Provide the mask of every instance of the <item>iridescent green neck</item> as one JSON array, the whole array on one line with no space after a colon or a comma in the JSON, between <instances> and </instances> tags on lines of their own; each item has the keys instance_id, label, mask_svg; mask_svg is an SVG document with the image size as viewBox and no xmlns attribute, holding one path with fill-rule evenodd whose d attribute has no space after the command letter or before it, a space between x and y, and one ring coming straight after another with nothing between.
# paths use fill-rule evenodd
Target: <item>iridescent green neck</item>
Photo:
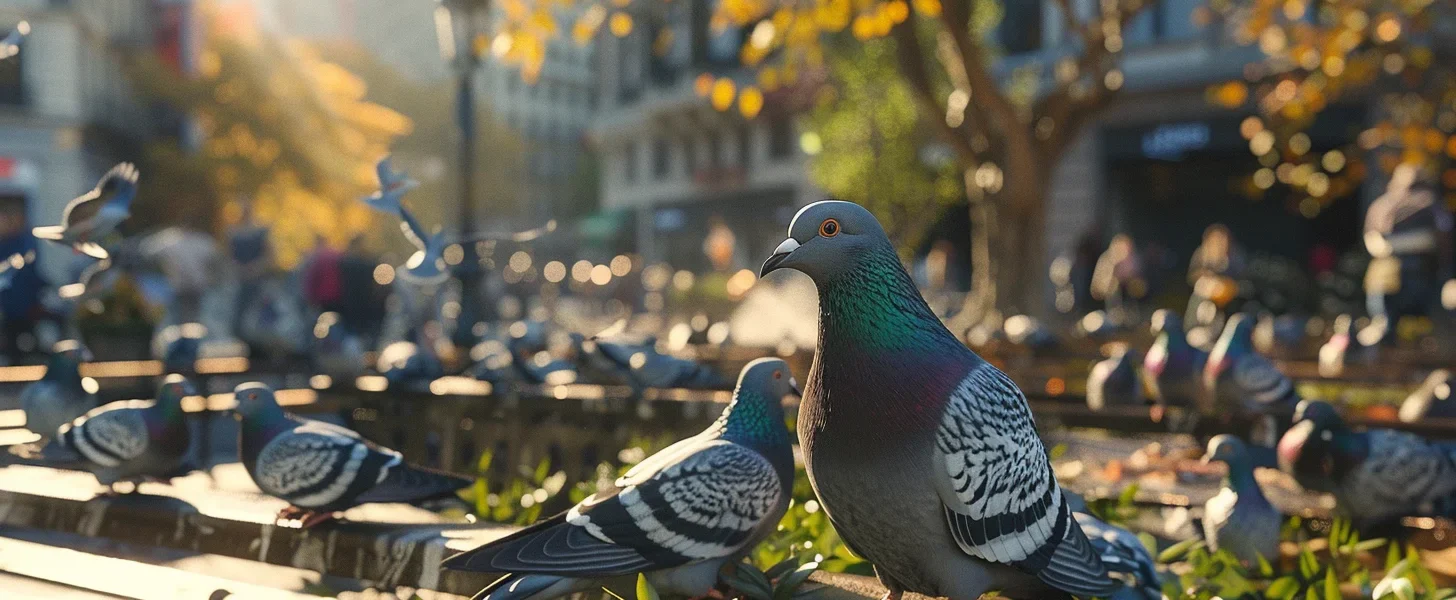
<instances>
[{"instance_id":1,"label":"iridescent green neck","mask_svg":"<svg viewBox=\"0 0 1456 600\"><path fill-rule=\"evenodd\" d=\"M964 346L952 336L928 306L899 261L893 250L887 246L857 256L858 265L820 283L820 345L851 342L864 351L888 352L921 350L928 351L951 348L964 350Z\"/></svg>"},{"instance_id":2,"label":"iridescent green neck","mask_svg":"<svg viewBox=\"0 0 1456 600\"><path fill-rule=\"evenodd\" d=\"M713 428L720 430L722 438L733 442L757 447L786 446L792 443L781 402L764 397L756 392L740 390L735 391L735 396Z\"/></svg>"}]
</instances>

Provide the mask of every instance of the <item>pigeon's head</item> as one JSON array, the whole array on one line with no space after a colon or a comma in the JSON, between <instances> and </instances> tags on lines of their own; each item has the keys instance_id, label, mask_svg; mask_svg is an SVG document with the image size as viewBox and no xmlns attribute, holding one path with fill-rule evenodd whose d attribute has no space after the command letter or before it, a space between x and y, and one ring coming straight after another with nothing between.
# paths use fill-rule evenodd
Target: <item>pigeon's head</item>
<instances>
[{"instance_id":1,"label":"pigeon's head","mask_svg":"<svg viewBox=\"0 0 1456 600\"><path fill-rule=\"evenodd\" d=\"M825 200L805 206L795 216L789 228L788 236L765 262L760 271L761 276L782 268L789 268L803 272L818 282L831 280L855 267L858 259L876 252L894 252L881 225L869 211L854 203L834 200Z\"/></svg>"},{"instance_id":2,"label":"pigeon's head","mask_svg":"<svg viewBox=\"0 0 1456 600\"><path fill-rule=\"evenodd\" d=\"M1310 400L1302 400L1296 408L1292 422L1297 423L1304 421L1312 421L1316 427L1323 429L1330 428L1335 428L1343 425L1343 421L1336 409L1330 403L1320 400Z\"/></svg>"},{"instance_id":3,"label":"pigeon's head","mask_svg":"<svg viewBox=\"0 0 1456 600\"><path fill-rule=\"evenodd\" d=\"M239 385L235 388L236 412L245 421L257 418L265 418L272 415L282 413L282 409L277 403L273 390L265 384L258 382L251 382Z\"/></svg>"},{"instance_id":4,"label":"pigeon's head","mask_svg":"<svg viewBox=\"0 0 1456 600\"><path fill-rule=\"evenodd\" d=\"M182 398L198 395L197 389L188 378L179 374L172 374L167 376L159 387L156 395L157 405L169 408L181 408Z\"/></svg>"},{"instance_id":5,"label":"pigeon's head","mask_svg":"<svg viewBox=\"0 0 1456 600\"><path fill-rule=\"evenodd\" d=\"M1221 337L1229 344L1240 349L1249 349L1252 345L1252 337L1255 321L1248 314L1238 313L1228 319Z\"/></svg>"},{"instance_id":6,"label":"pigeon's head","mask_svg":"<svg viewBox=\"0 0 1456 600\"><path fill-rule=\"evenodd\" d=\"M1248 462L1249 456L1248 448L1244 441L1235 436L1227 434L1222 434L1212 438L1208 443L1206 452L1202 460L1204 464L1215 462L1223 462L1232 466Z\"/></svg>"},{"instance_id":7,"label":"pigeon's head","mask_svg":"<svg viewBox=\"0 0 1456 600\"><path fill-rule=\"evenodd\" d=\"M786 396L791 395L800 396L801 391L786 362L777 358L760 358L749 363L741 370L736 387L736 394L751 392L758 396L779 402Z\"/></svg>"},{"instance_id":8,"label":"pigeon's head","mask_svg":"<svg viewBox=\"0 0 1456 600\"><path fill-rule=\"evenodd\" d=\"M88 349L77 340L63 340L56 343L53 349L51 357L51 366L66 369L78 369L81 363L93 360L92 356Z\"/></svg>"},{"instance_id":9,"label":"pigeon's head","mask_svg":"<svg viewBox=\"0 0 1456 600\"><path fill-rule=\"evenodd\" d=\"M740 442L768 446L791 444L782 403L785 396L800 395L799 389L785 361L777 358L761 358L749 363L741 371L731 404L725 411L717 426L722 428L724 438Z\"/></svg>"}]
</instances>

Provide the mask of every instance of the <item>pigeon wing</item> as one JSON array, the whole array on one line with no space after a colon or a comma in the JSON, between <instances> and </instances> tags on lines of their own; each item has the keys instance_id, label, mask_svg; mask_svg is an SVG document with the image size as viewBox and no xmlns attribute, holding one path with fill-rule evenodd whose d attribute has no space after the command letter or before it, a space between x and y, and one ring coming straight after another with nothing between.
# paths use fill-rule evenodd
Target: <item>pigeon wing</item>
<instances>
[{"instance_id":1,"label":"pigeon wing","mask_svg":"<svg viewBox=\"0 0 1456 600\"><path fill-rule=\"evenodd\" d=\"M1151 600L1162 600L1161 585L1154 559L1138 538L1126 530L1111 525L1087 513L1073 512L1075 521L1087 536L1093 548L1109 571L1121 574L1133 579L1137 587Z\"/></svg>"},{"instance_id":2,"label":"pigeon wing","mask_svg":"<svg viewBox=\"0 0 1456 600\"><path fill-rule=\"evenodd\" d=\"M1023 394L1005 374L986 363L975 368L952 393L936 435L936 485L953 538L965 553L987 561L1014 566L1053 587L1078 596L1108 596L1119 590L1082 530L1075 524L1055 478Z\"/></svg>"},{"instance_id":3,"label":"pigeon wing","mask_svg":"<svg viewBox=\"0 0 1456 600\"><path fill-rule=\"evenodd\" d=\"M728 557L742 552L765 523L778 520L783 488L771 463L755 451L721 440L697 440L694 446L675 445L672 450L681 459L667 464L651 459L647 463L661 468L640 470L619 480L616 489L592 496L563 515L512 536L447 560L446 567L475 571L548 574L577 577L604 577L672 567L697 561Z\"/></svg>"},{"instance_id":4,"label":"pigeon wing","mask_svg":"<svg viewBox=\"0 0 1456 600\"><path fill-rule=\"evenodd\" d=\"M99 408L79 418L70 425L63 425L57 434L62 445L74 451L87 460L103 467L115 467L127 461L134 460L146 452L150 441L143 411L151 402L124 402Z\"/></svg>"},{"instance_id":5,"label":"pigeon wing","mask_svg":"<svg viewBox=\"0 0 1456 600\"><path fill-rule=\"evenodd\" d=\"M400 465L404 461L399 453L367 443L350 430L320 422L300 420L295 427L274 437L260 451L253 469L254 479L263 491L305 508L332 506L346 504L362 492L377 484L390 468Z\"/></svg>"}]
</instances>

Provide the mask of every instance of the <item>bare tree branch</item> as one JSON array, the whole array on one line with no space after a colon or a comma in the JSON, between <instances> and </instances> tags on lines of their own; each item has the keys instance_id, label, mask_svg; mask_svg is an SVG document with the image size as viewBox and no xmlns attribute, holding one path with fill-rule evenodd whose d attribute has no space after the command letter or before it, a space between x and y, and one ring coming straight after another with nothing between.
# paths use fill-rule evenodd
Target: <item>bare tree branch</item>
<instances>
[{"instance_id":1,"label":"bare tree branch","mask_svg":"<svg viewBox=\"0 0 1456 600\"><path fill-rule=\"evenodd\" d=\"M1040 149L1042 156L1049 159L1057 156L1082 126L1115 97L1115 92L1106 88L1105 79L1113 64L1114 53L1108 49L1101 18L1095 17L1078 26L1077 32L1083 43L1082 54L1076 62L1077 74L1035 104L1033 111L1034 122L1049 118L1052 130ZM1157 1L1139 2L1118 15L1119 32L1144 9ZM1056 0L1064 13L1064 22L1076 23L1070 0ZM1073 93L1074 87L1084 80L1089 82L1086 93L1079 96Z\"/></svg>"},{"instance_id":2,"label":"bare tree branch","mask_svg":"<svg viewBox=\"0 0 1456 600\"><path fill-rule=\"evenodd\" d=\"M977 41L971 38L969 28L970 0L945 0L942 5L940 17L945 30L950 36L960 54L965 73L972 89L971 101L983 105L995 120L1000 122L1007 131L1020 127L1017 111L1006 96L989 69L983 50Z\"/></svg>"},{"instance_id":3,"label":"bare tree branch","mask_svg":"<svg viewBox=\"0 0 1456 600\"><path fill-rule=\"evenodd\" d=\"M927 69L928 61L920 46L919 36L915 33L914 18L909 18L893 27L892 34L895 38L897 49L896 54L902 75L910 86L926 117L961 158L963 163L973 163L977 161L977 154L970 143L970 139L963 130L952 127L945 120L946 109L935 93L933 84Z\"/></svg>"}]
</instances>

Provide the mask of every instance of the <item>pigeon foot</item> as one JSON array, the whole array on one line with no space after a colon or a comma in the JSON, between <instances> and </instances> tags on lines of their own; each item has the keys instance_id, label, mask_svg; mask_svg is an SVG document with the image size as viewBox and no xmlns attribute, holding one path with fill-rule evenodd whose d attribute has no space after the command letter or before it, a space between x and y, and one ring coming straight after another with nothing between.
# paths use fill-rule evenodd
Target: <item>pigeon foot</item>
<instances>
[{"instance_id":1,"label":"pigeon foot","mask_svg":"<svg viewBox=\"0 0 1456 600\"><path fill-rule=\"evenodd\" d=\"M335 513L331 511L323 512L318 512L294 506L289 506L279 511L276 520L281 524L287 522L297 522L300 529L308 529L318 525L335 519Z\"/></svg>"}]
</instances>

